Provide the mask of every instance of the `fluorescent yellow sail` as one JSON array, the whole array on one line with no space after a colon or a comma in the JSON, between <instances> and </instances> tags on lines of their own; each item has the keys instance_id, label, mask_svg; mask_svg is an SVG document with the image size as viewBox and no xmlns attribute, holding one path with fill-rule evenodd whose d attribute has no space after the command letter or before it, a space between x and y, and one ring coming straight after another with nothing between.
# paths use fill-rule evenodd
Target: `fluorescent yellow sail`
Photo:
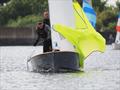
<instances>
[{"instance_id":1,"label":"fluorescent yellow sail","mask_svg":"<svg viewBox=\"0 0 120 90\"><path fill-rule=\"evenodd\" d=\"M75 29L59 24L54 25L53 28L63 36L70 42L75 46L76 52L78 52L80 56L80 66L83 67L83 63L85 59L88 55L94 51L99 51L103 52L105 49L105 40L100 34L96 32L88 20L81 8L77 2L74 2L73 4L74 8L77 12L75 16L76 16L76 27ZM78 14L81 13L83 14Z\"/></svg>"}]
</instances>

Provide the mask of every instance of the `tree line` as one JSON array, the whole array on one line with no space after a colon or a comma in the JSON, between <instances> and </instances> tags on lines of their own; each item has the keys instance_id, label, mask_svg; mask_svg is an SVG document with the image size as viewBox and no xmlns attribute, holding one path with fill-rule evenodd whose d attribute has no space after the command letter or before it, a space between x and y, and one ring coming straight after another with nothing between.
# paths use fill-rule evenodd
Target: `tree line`
<instances>
[{"instance_id":1,"label":"tree line","mask_svg":"<svg viewBox=\"0 0 120 90\"><path fill-rule=\"evenodd\" d=\"M0 5L0 26L20 26L20 27L25 25L25 26L28 24L37 22L35 21L41 17L39 16L42 16L42 11L43 13L44 9L46 9L48 5L47 0L10 0L5 4L7 5ZM36 20L34 20L35 18Z\"/></svg>"},{"instance_id":2,"label":"tree line","mask_svg":"<svg viewBox=\"0 0 120 90\"><path fill-rule=\"evenodd\" d=\"M38 22L41 18L42 20L42 14L45 9L48 9L48 1L46 0L0 0L0 26L11 27L29 27L35 25L37 21ZM106 5L107 1L99 0L92 0L92 5L94 8L96 12L97 16L97 20L96 29L99 30L103 31L106 30L110 30L114 31L117 21L118 13L120 10L120 1L118 0L116 3L117 7L107 6Z\"/></svg>"}]
</instances>

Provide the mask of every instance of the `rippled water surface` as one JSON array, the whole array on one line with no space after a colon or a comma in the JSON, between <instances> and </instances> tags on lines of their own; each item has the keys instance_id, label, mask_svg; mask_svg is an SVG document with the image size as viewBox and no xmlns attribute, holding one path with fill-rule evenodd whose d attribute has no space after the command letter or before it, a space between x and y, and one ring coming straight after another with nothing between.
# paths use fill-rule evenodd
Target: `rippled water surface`
<instances>
[{"instance_id":1,"label":"rippled water surface","mask_svg":"<svg viewBox=\"0 0 120 90\"><path fill-rule=\"evenodd\" d=\"M85 62L84 72L72 73L59 73L49 74L51 73L44 74L29 72L27 70L26 66L27 59L31 57L33 54L37 54L42 52L42 47L40 46L36 47L28 46L11 46L9 47L0 47L0 90L120 90L120 50L112 50L112 48L111 46L107 46L105 53L94 53L87 58Z\"/></svg>"}]
</instances>

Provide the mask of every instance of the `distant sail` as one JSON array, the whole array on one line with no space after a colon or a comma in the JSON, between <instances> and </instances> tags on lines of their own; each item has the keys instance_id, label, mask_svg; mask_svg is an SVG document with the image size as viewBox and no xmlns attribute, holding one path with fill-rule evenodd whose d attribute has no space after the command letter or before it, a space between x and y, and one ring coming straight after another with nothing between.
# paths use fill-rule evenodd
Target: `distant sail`
<instances>
[{"instance_id":1,"label":"distant sail","mask_svg":"<svg viewBox=\"0 0 120 90\"><path fill-rule=\"evenodd\" d=\"M117 25L116 28L117 33L115 43L120 44L120 12L119 12Z\"/></svg>"},{"instance_id":2,"label":"distant sail","mask_svg":"<svg viewBox=\"0 0 120 90\"><path fill-rule=\"evenodd\" d=\"M118 22L116 28L117 32L120 32L120 11L118 17Z\"/></svg>"},{"instance_id":3,"label":"distant sail","mask_svg":"<svg viewBox=\"0 0 120 90\"><path fill-rule=\"evenodd\" d=\"M91 5L92 4L91 0L83 0L83 9L88 19L94 28L95 28L96 24L96 14L94 10Z\"/></svg>"}]
</instances>

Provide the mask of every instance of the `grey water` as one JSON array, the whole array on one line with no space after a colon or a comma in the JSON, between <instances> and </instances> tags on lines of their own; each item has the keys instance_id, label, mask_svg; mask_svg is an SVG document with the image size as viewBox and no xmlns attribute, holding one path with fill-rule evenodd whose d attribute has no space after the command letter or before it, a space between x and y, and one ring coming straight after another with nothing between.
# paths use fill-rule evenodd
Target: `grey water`
<instances>
[{"instance_id":1,"label":"grey water","mask_svg":"<svg viewBox=\"0 0 120 90\"><path fill-rule=\"evenodd\" d=\"M110 45L106 47L106 49L105 53L102 53L96 52L92 54L85 60L84 71L85 72L69 73L51 73L53 74L48 73L44 74L42 73L36 73L27 71L27 63L26 65L27 59L28 59L35 53L37 54L42 53L42 47L40 46L35 47L31 46L1 46L0 49L0 90L120 90L120 50L113 50L111 45Z\"/></svg>"}]
</instances>

